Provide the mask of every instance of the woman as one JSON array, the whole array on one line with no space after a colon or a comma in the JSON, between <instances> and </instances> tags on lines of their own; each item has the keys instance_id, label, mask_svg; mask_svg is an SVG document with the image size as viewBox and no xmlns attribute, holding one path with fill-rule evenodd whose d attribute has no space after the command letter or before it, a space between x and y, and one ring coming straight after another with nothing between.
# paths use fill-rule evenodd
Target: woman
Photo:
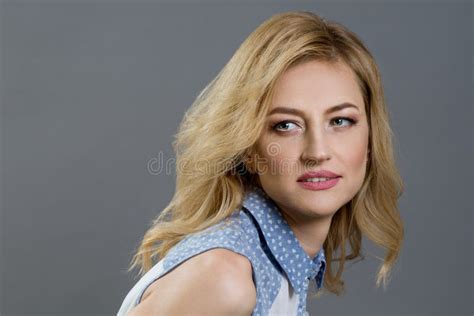
<instances>
[{"instance_id":1,"label":"woman","mask_svg":"<svg viewBox=\"0 0 474 316\"><path fill-rule=\"evenodd\" d=\"M139 266L142 277L124 299L118 315L177 315L193 313L198 315L221 314L244 315L306 315L306 294L313 279L317 290L324 289L339 296L345 290L341 276L346 261L361 257L362 233L387 251L377 275L376 285L385 284L402 245L403 227L396 203L404 188L394 161L388 114L385 106L380 75L373 57L357 36L338 23L329 22L310 12L288 12L275 15L258 27L243 43L218 75L201 93L186 114L174 143L177 159L177 181L175 195L146 233L129 269Z\"/></svg>"}]
</instances>

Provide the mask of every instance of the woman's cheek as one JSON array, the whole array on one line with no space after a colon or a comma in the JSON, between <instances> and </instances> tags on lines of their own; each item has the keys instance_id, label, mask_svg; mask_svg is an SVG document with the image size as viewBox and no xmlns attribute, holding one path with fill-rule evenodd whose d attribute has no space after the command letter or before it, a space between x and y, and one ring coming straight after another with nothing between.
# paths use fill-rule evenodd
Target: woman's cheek
<instances>
[{"instance_id":1,"label":"woman's cheek","mask_svg":"<svg viewBox=\"0 0 474 316\"><path fill-rule=\"evenodd\" d=\"M345 155L347 158L347 163L353 171L353 172L357 173L361 173L365 172L367 153L366 145L365 144L361 142L358 147L352 147L352 150L348 150Z\"/></svg>"}]
</instances>

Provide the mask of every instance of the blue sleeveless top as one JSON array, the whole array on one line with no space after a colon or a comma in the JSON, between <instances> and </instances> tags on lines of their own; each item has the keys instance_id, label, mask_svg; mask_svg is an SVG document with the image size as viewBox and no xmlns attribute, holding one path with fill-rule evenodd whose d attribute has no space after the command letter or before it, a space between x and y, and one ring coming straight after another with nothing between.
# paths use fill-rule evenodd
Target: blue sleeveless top
<instances>
[{"instance_id":1,"label":"blue sleeveless top","mask_svg":"<svg viewBox=\"0 0 474 316\"><path fill-rule=\"evenodd\" d=\"M252 275L257 294L256 305L251 316L276 315L296 315L301 316L308 315L306 308L306 301L309 282L314 280L316 290L322 288L326 263L323 247L312 259L307 255L290 227L271 198L259 187L253 186L245 195L242 205L228 217L220 222L202 231L187 236L169 250L169 252L142 277L129 292L123 301L116 316L125 316L132 308L140 303L143 294L149 285L189 258L214 248L223 248L231 250L247 257L252 265Z\"/></svg>"}]
</instances>

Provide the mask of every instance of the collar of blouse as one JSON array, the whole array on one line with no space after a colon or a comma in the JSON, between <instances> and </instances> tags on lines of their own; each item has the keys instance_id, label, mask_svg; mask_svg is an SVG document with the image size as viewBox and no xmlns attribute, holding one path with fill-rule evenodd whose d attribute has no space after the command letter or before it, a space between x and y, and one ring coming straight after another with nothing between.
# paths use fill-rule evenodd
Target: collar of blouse
<instances>
[{"instance_id":1,"label":"collar of blouse","mask_svg":"<svg viewBox=\"0 0 474 316\"><path fill-rule=\"evenodd\" d=\"M323 247L313 258L310 258L303 248L301 244L273 201L262 189L256 186L252 186L250 191L246 193L242 206L250 213L257 223L262 233L268 247L271 253L287 275L290 282L293 287L298 294L305 290L309 281L315 279L316 285L318 290L323 286L324 274L326 267L326 261Z\"/></svg>"}]
</instances>

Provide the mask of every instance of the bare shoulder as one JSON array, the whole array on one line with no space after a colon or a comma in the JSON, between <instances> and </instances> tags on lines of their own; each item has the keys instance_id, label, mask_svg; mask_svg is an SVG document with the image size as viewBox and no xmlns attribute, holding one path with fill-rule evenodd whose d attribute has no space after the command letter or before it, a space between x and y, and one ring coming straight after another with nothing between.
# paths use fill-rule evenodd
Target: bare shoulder
<instances>
[{"instance_id":1,"label":"bare shoulder","mask_svg":"<svg viewBox=\"0 0 474 316\"><path fill-rule=\"evenodd\" d=\"M142 301L130 312L128 316L183 314L203 315L216 314L250 315L256 304L256 291L252 276L252 267L250 261L244 256L224 248L213 248L187 260L168 273L151 284L144 293Z\"/></svg>"}]
</instances>

